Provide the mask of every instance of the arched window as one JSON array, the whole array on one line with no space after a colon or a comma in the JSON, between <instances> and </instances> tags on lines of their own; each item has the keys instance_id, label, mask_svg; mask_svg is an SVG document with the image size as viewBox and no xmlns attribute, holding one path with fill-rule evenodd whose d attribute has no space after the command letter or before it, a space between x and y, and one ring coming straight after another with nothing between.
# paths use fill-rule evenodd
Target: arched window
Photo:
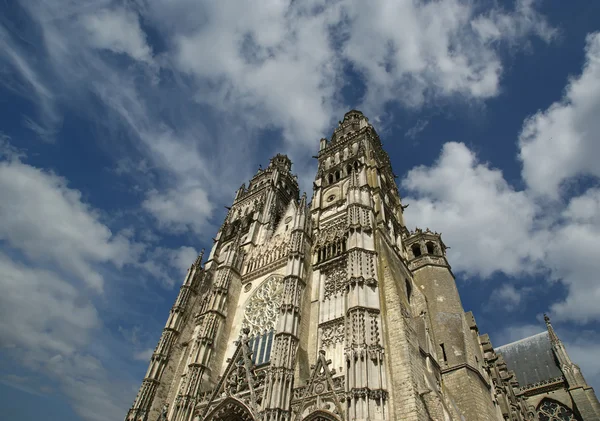
<instances>
[{"instance_id":1,"label":"arched window","mask_svg":"<svg viewBox=\"0 0 600 421\"><path fill-rule=\"evenodd\" d=\"M538 415L539 421L579 421L571 409L556 401L547 398L542 400L542 401L538 407Z\"/></svg>"},{"instance_id":2,"label":"arched window","mask_svg":"<svg viewBox=\"0 0 600 421\"><path fill-rule=\"evenodd\" d=\"M340 178L340 173L341 172L337 171L335 173L335 179L337 182Z\"/></svg>"},{"instance_id":3,"label":"arched window","mask_svg":"<svg viewBox=\"0 0 600 421\"><path fill-rule=\"evenodd\" d=\"M346 167L346 171L348 175L352 172L352 167L353 166L349 165Z\"/></svg>"},{"instance_id":4,"label":"arched window","mask_svg":"<svg viewBox=\"0 0 600 421\"><path fill-rule=\"evenodd\" d=\"M329 174L328 177L328 183L331 184L333 183L334 179L333 174Z\"/></svg>"},{"instance_id":5,"label":"arched window","mask_svg":"<svg viewBox=\"0 0 600 421\"><path fill-rule=\"evenodd\" d=\"M421 254L420 244L414 244L411 249L413 249L412 250L414 257L419 257Z\"/></svg>"},{"instance_id":6,"label":"arched window","mask_svg":"<svg viewBox=\"0 0 600 421\"><path fill-rule=\"evenodd\" d=\"M358 161L355 161L354 163L354 167L355 171L358 171L359 165Z\"/></svg>"},{"instance_id":7,"label":"arched window","mask_svg":"<svg viewBox=\"0 0 600 421\"><path fill-rule=\"evenodd\" d=\"M428 242L426 243L427 253L430 254L434 254L434 244L432 242Z\"/></svg>"}]
</instances>

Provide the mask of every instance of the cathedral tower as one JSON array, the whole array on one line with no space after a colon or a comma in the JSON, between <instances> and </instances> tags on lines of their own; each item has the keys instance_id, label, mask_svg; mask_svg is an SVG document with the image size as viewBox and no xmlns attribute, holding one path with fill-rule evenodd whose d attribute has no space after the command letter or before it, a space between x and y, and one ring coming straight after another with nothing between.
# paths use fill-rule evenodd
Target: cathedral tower
<instances>
[{"instance_id":1,"label":"cathedral tower","mask_svg":"<svg viewBox=\"0 0 600 421\"><path fill-rule=\"evenodd\" d=\"M515 376L502 357L496 354L487 335L480 335L473 315L464 311L441 235L428 229L409 232L404 224L403 207L388 156L373 126L359 110L348 111L329 139L321 139L311 202L300 194L296 177L291 172L292 164L287 156L278 155L237 191L205 264L202 255L190 267L134 403L125 421L261 421L507 420L532 420ZM577 384L573 395L593 411L593 389L582 383L558 341L553 345Z\"/></svg>"}]
</instances>

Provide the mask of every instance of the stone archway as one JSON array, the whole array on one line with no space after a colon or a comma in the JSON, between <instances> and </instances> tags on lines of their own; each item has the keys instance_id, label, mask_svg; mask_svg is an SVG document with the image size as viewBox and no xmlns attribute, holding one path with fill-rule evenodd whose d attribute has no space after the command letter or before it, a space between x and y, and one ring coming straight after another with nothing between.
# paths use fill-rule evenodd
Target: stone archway
<instances>
[{"instance_id":1,"label":"stone archway","mask_svg":"<svg viewBox=\"0 0 600 421\"><path fill-rule=\"evenodd\" d=\"M339 417L333 413L329 411L320 409L310 413L310 414L305 417L302 421L341 421Z\"/></svg>"},{"instance_id":2,"label":"stone archway","mask_svg":"<svg viewBox=\"0 0 600 421\"><path fill-rule=\"evenodd\" d=\"M205 421L255 421L255 417L252 415L252 411L242 402L234 398L230 397L221 402L214 410L213 409L205 419Z\"/></svg>"}]
</instances>

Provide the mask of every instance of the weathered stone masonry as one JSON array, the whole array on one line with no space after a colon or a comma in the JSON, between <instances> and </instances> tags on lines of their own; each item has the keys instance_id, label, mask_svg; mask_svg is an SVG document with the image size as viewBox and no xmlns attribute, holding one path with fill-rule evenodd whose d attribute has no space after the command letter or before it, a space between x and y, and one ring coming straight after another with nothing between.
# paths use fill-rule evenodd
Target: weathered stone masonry
<instances>
[{"instance_id":1,"label":"weathered stone masonry","mask_svg":"<svg viewBox=\"0 0 600 421\"><path fill-rule=\"evenodd\" d=\"M481 335L472 313L465 313L441 235L428 229L407 230L404 219L404 209L390 161L373 126L360 111L352 110L344 116L329 139L320 139L311 203L300 192L287 155L275 155L265 169L260 168L247 185L240 186L204 265L202 253L191 266L172 309L137 396L125 421L271 421L498 420L572 420L585 421L600 420L598 399L547 320L547 332L495 349L487 335ZM539 377L540 370L524 360L545 364L547 375Z\"/></svg>"}]
</instances>

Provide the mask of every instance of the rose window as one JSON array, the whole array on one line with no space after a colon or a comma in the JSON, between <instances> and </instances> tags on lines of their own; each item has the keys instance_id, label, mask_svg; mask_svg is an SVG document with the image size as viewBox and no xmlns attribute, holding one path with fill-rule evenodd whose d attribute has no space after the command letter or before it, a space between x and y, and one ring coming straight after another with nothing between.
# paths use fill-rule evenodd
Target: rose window
<instances>
[{"instance_id":1,"label":"rose window","mask_svg":"<svg viewBox=\"0 0 600 421\"><path fill-rule=\"evenodd\" d=\"M249 299L248 303L246 306L242 328L247 328L250 330L249 335L250 339L249 346L253 353L252 358L254 363L258 365L270 361L270 354L274 338L274 334L280 310L283 293L283 285L281 277L272 276L262 283Z\"/></svg>"}]
</instances>

